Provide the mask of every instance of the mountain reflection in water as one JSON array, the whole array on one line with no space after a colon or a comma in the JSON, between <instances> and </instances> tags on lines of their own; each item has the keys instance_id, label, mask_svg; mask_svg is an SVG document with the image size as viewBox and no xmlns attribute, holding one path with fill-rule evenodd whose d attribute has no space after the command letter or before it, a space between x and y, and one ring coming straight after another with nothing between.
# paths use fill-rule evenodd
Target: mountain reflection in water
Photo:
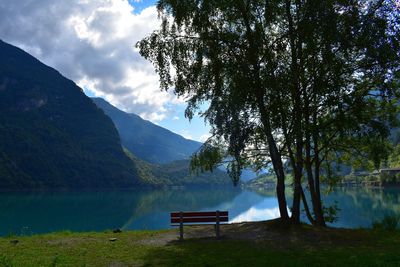
<instances>
[{"instance_id":1,"label":"mountain reflection in water","mask_svg":"<svg viewBox=\"0 0 400 267\"><path fill-rule=\"evenodd\" d=\"M19 234L25 235L65 230L76 231L100 231L108 229L122 228L126 230L141 229L163 229L170 228L169 215L171 211L186 211L225 210L229 211L230 222L255 221L271 219L279 216L279 211L276 200L274 190L262 191L241 190L237 188L228 187L224 188L204 188L175 190L171 189L157 190L143 189L131 191L113 192L72 192L50 193L0 193L0 235ZM381 220L386 215L400 215L400 189L339 188L324 196L324 202L328 205L336 203L340 209L338 213L339 219L333 226L354 228L361 227L370 227L373 221ZM292 200L288 198L288 205Z\"/></svg>"}]
</instances>

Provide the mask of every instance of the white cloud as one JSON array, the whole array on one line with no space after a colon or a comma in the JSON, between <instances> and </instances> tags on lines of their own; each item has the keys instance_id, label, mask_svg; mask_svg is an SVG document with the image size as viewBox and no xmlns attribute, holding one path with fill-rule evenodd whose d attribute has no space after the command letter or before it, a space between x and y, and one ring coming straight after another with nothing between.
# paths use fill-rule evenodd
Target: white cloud
<instances>
[{"instance_id":1,"label":"white cloud","mask_svg":"<svg viewBox=\"0 0 400 267\"><path fill-rule=\"evenodd\" d=\"M251 207L246 211L240 214L234 218L229 222L234 223L245 222L254 221L258 221L269 220L274 219L280 217L280 214L279 207L265 208L260 208L262 209ZM290 214L290 212L288 209L288 213Z\"/></svg>"},{"instance_id":2,"label":"white cloud","mask_svg":"<svg viewBox=\"0 0 400 267\"><path fill-rule=\"evenodd\" d=\"M163 120L171 108L171 104L176 105L182 104L182 100L178 99L171 93L159 90L158 77L150 63L141 58L137 50L134 46L136 42L146 36L159 26L156 8L152 6L143 10L138 14L134 14L132 6L125 0L84 0L64 1L42 0L15 0L0 2L0 38L25 50L45 63L55 68L82 87L87 88L97 96L103 97L116 106L129 112L133 112L153 121Z\"/></svg>"},{"instance_id":3,"label":"white cloud","mask_svg":"<svg viewBox=\"0 0 400 267\"><path fill-rule=\"evenodd\" d=\"M199 141L204 143L211 135L208 133L206 134L204 134L199 137Z\"/></svg>"},{"instance_id":4,"label":"white cloud","mask_svg":"<svg viewBox=\"0 0 400 267\"><path fill-rule=\"evenodd\" d=\"M174 116L172 120L179 120L179 117L178 116Z\"/></svg>"},{"instance_id":5,"label":"white cloud","mask_svg":"<svg viewBox=\"0 0 400 267\"><path fill-rule=\"evenodd\" d=\"M256 221L260 221L272 219L277 218L280 216L279 209L278 207L263 209L258 209L251 207L251 208L235 217L229 222L234 223L243 222Z\"/></svg>"},{"instance_id":6,"label":"white cloud","mask_svg":"<svg viewBox=\"0 0 400 267\"><path fill-rule=\"evenodd\" d=\"M190 134L188 130L182 130L179 134L184 137L184 138L193 140L193 138L191 134Z\"/></svg>"}]
</instances>

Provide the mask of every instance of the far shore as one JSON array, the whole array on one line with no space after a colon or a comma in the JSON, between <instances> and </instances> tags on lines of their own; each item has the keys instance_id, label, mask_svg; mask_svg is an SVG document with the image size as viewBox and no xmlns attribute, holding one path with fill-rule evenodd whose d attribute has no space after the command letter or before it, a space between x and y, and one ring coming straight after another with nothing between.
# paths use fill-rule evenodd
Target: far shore
<instances>
[{"instance_id":1,"label":"far shore","mask_svg":"<svg viewBox=\"0 0 400 267\"><path fill-rule=\"evenodd\" d=\"M218 184L214 185L210 184L178 185L140 185L133 187L105 187L83 188L79 188L57 187L45 187L23 188L0 188L0 193L24 193L28 192L35 193L47 193L70 192L104 192L123 191L148 190L181 190L189 188L225 188L230 187L233 189L237 188L230 183L222 184L222 185Z\"/></svg>"}]
</instances>

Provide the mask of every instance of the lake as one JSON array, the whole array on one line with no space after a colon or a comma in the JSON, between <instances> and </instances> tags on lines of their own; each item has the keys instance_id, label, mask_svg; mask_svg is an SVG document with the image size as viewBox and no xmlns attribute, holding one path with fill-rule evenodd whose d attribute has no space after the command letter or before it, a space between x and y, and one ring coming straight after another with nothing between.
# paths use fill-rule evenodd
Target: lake
<instances>
[{"instance_id":1,"label":"lake","mask_svg":"<svg viewBox=\"0 0 400 267\"><path fill-rule=\"evenodd\" d=\"M170 211L184 211L193 210L197 211L212 210L229 210L230 222L256 221L276 218L279 214L274 190L270 190L258 192L229 187L228 188L176 189L142 189L133 191L111 192L82 192L34 193L0 193L0 236L15 235L26 235L66 230L75 231L99 231L120 228L125 230L144 229L170 229L169 216ZM324 202L328 204L336 203L340 209L338 213L339 219L332 226L350 228L371 227L373 221L381 220L385 215L400 215L400 188L380 189L352 188L339 188L324 196ZM288 199L289 204L292 199Z\"/></svg>"}]
</instances>

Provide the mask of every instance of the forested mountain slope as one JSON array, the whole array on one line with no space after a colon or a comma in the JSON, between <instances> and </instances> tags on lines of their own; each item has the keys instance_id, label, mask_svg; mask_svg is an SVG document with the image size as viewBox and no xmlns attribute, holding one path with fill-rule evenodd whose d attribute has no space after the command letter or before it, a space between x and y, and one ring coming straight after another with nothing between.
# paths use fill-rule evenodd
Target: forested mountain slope
<instances>
[{"instance_id":1,"label":"forested mountain slope","mask_svg":"<svg viewBox=\"0 0 400 267\"><path fill-rule=\"evenodd\" d=\"M0 189L66 188L97 188L130 187L138 185L140 181L137 170L122 149L118 134L110 118L105 115L82 91L76 84L20 49L0 41Z\"/></svg>"},{"instance_id":2,"label":"forested mountain slope","mask_svg":"<svg viewBox=\"0 0 400 267\"><path fill-rule=\"evenodd\" d=\"M202 143L187 139L168 130L143 119L136 114L123 112L101 98L92 98L95 104L105 112L113 121L119 133L123 146L140 158L152 163L169 163L176 160L181 160L188 159L201 145Z\"/></svg>"}]
</instances>

